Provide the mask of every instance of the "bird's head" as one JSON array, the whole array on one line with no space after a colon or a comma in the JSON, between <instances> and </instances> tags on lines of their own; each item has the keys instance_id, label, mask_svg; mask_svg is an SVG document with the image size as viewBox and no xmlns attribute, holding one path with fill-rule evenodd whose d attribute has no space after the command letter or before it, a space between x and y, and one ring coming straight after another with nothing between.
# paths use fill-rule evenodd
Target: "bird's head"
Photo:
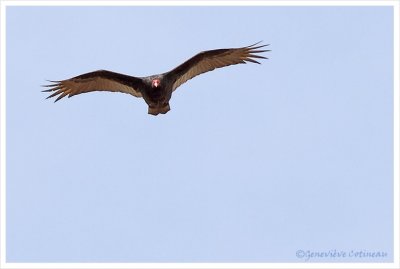
<instances>
[{"instance_id":1,"label":"bird's head","mask_svg":"<svg viewBox=\"0 0 400 269\"><path fill-rule=\"evenodd\" d=\"M152 82L152 88L156 88L160 87L161 83L160 79L153 79Z\"/></svg>"}]
</instances>

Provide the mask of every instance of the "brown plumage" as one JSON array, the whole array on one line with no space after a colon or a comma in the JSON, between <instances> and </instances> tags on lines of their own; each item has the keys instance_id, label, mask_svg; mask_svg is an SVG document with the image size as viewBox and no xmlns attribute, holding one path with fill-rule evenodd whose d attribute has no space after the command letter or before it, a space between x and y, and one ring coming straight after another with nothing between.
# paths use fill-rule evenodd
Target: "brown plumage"
<instances>
[{"instance_id":1,"label":"brown plumage","mask_svg":"<svg viewBox=\"0 0 400 269\"><path fill-rule=\"evenodd\" d=\"M104 70L95 71L77 76L70 79L59 81L50 81L54 84L44 86L50 88L42 92L53 92L48 98L57 97L55 102L66 96L70 97L79 94L94 91L103 91L120 92L130 94L136 97L143 97L149 107L148 113L153 115L164 114L170 110L169 103L172 93L182 84L196 76L214 69L236 64L242 64L248 62L260 64L256 59L268 59L258 54L269 50L260 49L269 45L260 45L256 44L240 48L220 49L204 51L194 56L182 64L170 71L165 73L144 77L135 77Z\"/></svg>"}]
</instances>

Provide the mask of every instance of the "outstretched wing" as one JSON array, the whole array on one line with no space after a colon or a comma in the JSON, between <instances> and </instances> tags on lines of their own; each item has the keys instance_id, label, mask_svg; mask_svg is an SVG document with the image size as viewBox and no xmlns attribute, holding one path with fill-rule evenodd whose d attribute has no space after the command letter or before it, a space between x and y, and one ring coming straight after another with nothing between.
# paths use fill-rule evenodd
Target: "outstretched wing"
<instances>
[{"instance_id":1,"label":"outstretched wing","mask_svg":"<svg viewBox=\"0 0 400 269\"><path fill-rule=\"evenodd\" d=\"M247 62L260 63L254 59L268 59L265 57L258 55L258 53L266 52L270 50L264 50L260 49L269 45L257 45L261 42L245 47L240 48L220 49L204 51L196 55L166 74L174 82L172 87L173 91L181 85L196 76L206 72L214 70L214 69L236 64L242 64Z\"/></svg>"},{"instance_id":2,"label":"outstretched wing","mask_svg":"<svg viewBox=\"0 0 400 269\"><path fill-rule=\"evenodd\" d=\"M48 98L58 96L55 101L55 102L66 96L70 97L78 94L96 91L101 91L120 92L130 94L136 97L143 97L139 89L143 83L141 78L134 77L122 74L104 70L99 70L74 77L70 79L59 81L50 81L56 84L49 85L45 85L45 87L51 87L43 92L53 92Z\"/></svg>"}]
</instances>

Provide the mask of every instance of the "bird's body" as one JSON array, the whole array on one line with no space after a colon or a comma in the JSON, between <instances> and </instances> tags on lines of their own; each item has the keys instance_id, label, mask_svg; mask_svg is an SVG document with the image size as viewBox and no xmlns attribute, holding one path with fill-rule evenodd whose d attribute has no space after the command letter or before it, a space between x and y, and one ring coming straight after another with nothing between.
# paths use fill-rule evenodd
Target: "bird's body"
<instances>
[{"instance_id":1,"label":"bird's body","mask_svg":"<svg viewBox=\"0 0 400 269\"><path fill-rule=\"evenodd\" d=\"M149 106L148 113L154 115L167 113L170 109L169 105L169 101L172 95L172 85L169 85L168 80L164 79L164 74L160 74L162 75L157 75L144 78L143 77L144 83L147 87L142 88L141 92L143 97L145 101Z\"/></svg>"},{"instance_id":2,"label":"bird's body","mask_svg":"<svg viewBox=\"0 0 400 269\"><path fill-rule=\"evenodd\" d=\"M258 63L254 58L267 58L256 54L269 50L258 50L268 45L253 45L240 48L211 50L202 52L196 55L177 67L170 71L165 73L144 77L135 77L104 70L95 71L77 76L70 79L59 81L51 81L56 84L46 85L49 89L43 92L53 92L48 98L57 96L55 102L66 96L70 97L79 94L94 91L102 91L121 92L130 94L136 97L142 97L149 106L148 113L153 115L164 114L170 110L169 101L171 98L173 91L188 80L198 75L218 68L236 64L249 62Z\"/></svg>"}]
</instances>

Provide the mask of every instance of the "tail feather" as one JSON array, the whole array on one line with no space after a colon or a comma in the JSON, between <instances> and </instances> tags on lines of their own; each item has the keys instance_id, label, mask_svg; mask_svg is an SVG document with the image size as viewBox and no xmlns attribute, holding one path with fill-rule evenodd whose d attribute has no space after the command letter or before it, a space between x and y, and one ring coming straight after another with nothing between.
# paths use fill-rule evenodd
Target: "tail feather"
<instances>
[{"instance_id":1,"label":"tail feather","mask_svg":"<svg viewBox=\"0 0 400 269\"><path fill-rule=\"evenodd\" d=\"M170 109L169 103L166 104L162 106L154 107L149 106L148 109L148 114L154 115L155 116L159 114L166 114Z\"/></svg>"}]
</instances>

